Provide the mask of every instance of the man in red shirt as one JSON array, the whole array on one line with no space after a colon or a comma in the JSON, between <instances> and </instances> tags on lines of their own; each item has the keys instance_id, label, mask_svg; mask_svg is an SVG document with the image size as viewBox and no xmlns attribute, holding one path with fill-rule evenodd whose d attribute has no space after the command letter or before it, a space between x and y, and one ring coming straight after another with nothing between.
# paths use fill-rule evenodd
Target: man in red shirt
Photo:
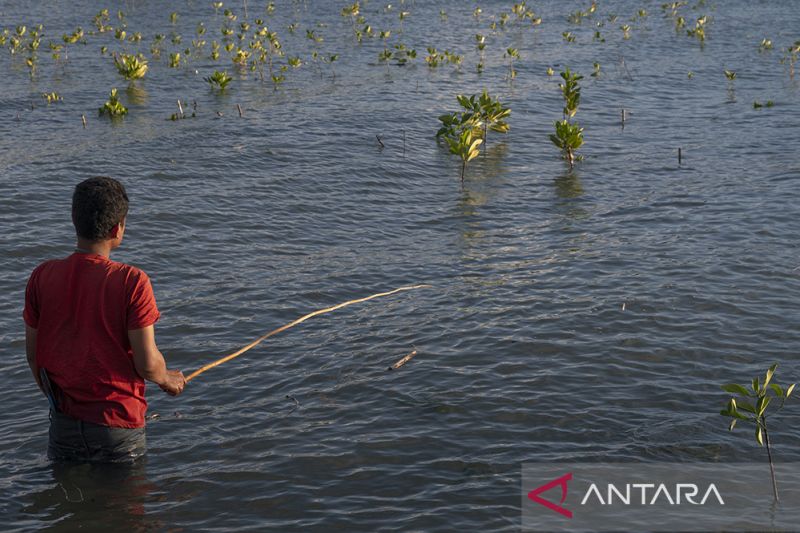
<instances>
[{"instance_id":1,"label":"man in red shirt","mask_svg":"<svg viewBox=\"0 0 800 533\"><path fill-rule=\"evenodd\" d=\"M48 455L52 460L67 460L112 462L133 460L145 453L145 380L153 382L170 395L180 395L185 385L185 378L179 370L167 370L165 361L155 342L154 325L160 316L148 276L138 268L109 260L110 252L122 243L128 208L128 197L121 183L105 176L85 180L76 186L72 201L72 218L77 234L77 247L73 254L63 259L45 261L34 270L27 284L23 317L26 325L26 349L28 362L37 383L50 400L51 407Z\"/></svg>"}]
</instances>

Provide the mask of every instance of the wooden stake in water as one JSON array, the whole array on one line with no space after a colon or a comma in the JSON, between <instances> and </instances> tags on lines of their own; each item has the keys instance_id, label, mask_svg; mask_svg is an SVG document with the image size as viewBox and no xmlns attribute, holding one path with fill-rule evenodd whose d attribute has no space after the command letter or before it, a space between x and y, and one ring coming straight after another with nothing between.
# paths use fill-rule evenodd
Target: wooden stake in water
<instances>
[{"instance_id":1,"label":"wooden stake in water","mask_svg":"<svg viewBox=\"0 0 800 533\"><path fill-rule=\"evenodd\" d=\"M177 103L180 115L182 117L184 116L184 112L183 110L181 101L178 98Z\"/></svg>"},{"instance_id":2,"label":"wooden stake in water","mask_svg":"<svg viewBox=\"0 0 800 533\"><path fill-rule=\"evenodd\" d=\"M86 119L85 115L81 115L82 125L83 125L83 129L86 129L87 125Z\"/></svg>"},{"instance_id":3,"label":"wooden stake in water","mask_svg":"<svg viewBox=\"0 0 800 533\"><path fill-rule=\"evenodd\" d=\"M239 356L253 348L268 338L282 332L315 316L328 313L342 308L351 305L368 301L376 298L388 296L400 292L423 288L430 288L431 285L422 284L418 285L401 287L387 292L379 293L366 297L341 303L334 306L314 311L303 316L287 324L269 332L233 353L221 358L198 369L185 378L188 382L208 370Z\"/></svg>"},{"instance_id":4,"label":"wooden stake in water","mask_svg":"<svg viewBox=\"0 0 800 533\"><path fill-rule=\"evenodd\" d=\"M240 118L244 117L243 116L243 113L240 105L237 102L237 108Z\"/></svg>"},{"instance_id":5,"label":"wooden stake in water","mask_svg":"<svg viewBox=\"0 0 800 533\"><path fill-rule=\"evenodd\" d=\"M417 350L415 349L392 365L386 370L393 370L398 369L404 365L409 361L415 356L417 355Z\"/></svg>"},{"instance_id":6,"label":"wooden stake in water","mask_svg":"<svg viewBox=\"0 0 800 533\"><path fill-rule=\"evenodd\" d=\"M678 160L680 166L682 162L682 150L679 146L678 151Z\"/></svg>"},{"instance_id":7,"label":"wooden stake in water","mask_svg":"<svg viewBox=\"0 0 800 533\"><path fill-rule=\"evenodd\" d=\"M626 120L626 113L624 107L621 111L621 124L623 129L624 129Z\"/></svg>"}]
</instances>

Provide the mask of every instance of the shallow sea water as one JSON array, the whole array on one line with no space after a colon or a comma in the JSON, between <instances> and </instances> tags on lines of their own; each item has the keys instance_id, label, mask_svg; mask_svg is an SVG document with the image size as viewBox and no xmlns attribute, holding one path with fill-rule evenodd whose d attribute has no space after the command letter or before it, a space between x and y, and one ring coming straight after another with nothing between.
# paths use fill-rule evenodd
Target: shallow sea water
<instances>
[{"instance_id":1,"label":"shallow sea water","mask_svg":"<svg viewBox=\"0 0 800 533\"><path fill-rule=\"evenodd\" d=\"M512 3L484 2L480 19L472 16L473 4L450 2L363 3L362 12L376 31L391 27L390 45L403 42L421 55L407 67L378 64L379 38L356 45L349 22L338 15L345 2L276 1L276 12L267 18L263 2L249 4L250 20L260 16L279 33L285 53L305 60L277 91L248 72L238 73L223 51L219 63L197 57L178 70L166 67L168 52L188 47L198 21L208 27L206 54L224 19L207 2L130 1L107 7L126 11L129 32L141 31L146 55L155 32L168 35L162 57L130 91L98 48L121 49L111 34L90 36L57 66L48 58L47 41L90 24L101 5L88 1L33 4L0 0L0 29L45 24L39 76L30 81L24 61L0 52L5 87L0 99L0 386L0 509L4 530L106 530L112 523L121 530L341 530L496 531L520 528L520 465L538 461L731 461L763 459L749 431L727 432L719 383L746 380L778 361L780 381L797 380L800 202L800 93L780 57L799 36L800 14L791 2L719 2L684 10L688 22L705 12L711 19L705 46L675 30L656 2L600 2L596 17L575 26L565 17L590 3L545 1L530 4L544 20L540 27L488 28ZM69 205L73 185L91 175L111 175L124 181L132 201L125 241L114 257L149 272L162 313L156 334L170 365L188 372L311 310L405 285L428 282L434 288L398 294L314 319L199 377L175 400L150 389L149 456L133 469L90 466L52 467L46 459L47 411L26 366L21 315L26 278L37 263L73 250ZM485 89L513 108L508 135L490 134L487 153L469 164L464 190L459 186L459 162L436 144L437 115L456 110L455 96ZM585 76L577 119L585 129L584 159L570 175L547 137L562 108L556 79L544 71L570 67ZM791 404L772 433L778 460L799 461L797 410ZM131 112L114 124L95 112L116 85ZM463 53L463 65L427 68L425 46ZM225 95L212 94L203 78L221 65L235 77ZM319 53L340 55L332 67L312 60L307 28L324 37ZM487 34L486 70L477 75L474 33ZM197 103L196 118L170 122L178 99ZM503 50L519 48L518 77L509 84ZM416 347L418 356L397 372L386 367ZM65 99L48 107L39 95L52 90ZM773 51L758 52L762 37L774 41ZM774 108L753 109L753 101L775 100ZM172 30L184 35L180 48L169 43ZM597 20L606 42L592 42ZM622 39L622 23L632 25L630 40ZM601 64L600 77L589 77L594 61ZM563 31L574 32L576 43L563 42ZM172 9L180 14L175 29L168 21ZM400 29L398 10L411 12ZM644 6L647 18L629 21ZM731 85L722 70L738 72Z\"/></svg>"}]
</instances>

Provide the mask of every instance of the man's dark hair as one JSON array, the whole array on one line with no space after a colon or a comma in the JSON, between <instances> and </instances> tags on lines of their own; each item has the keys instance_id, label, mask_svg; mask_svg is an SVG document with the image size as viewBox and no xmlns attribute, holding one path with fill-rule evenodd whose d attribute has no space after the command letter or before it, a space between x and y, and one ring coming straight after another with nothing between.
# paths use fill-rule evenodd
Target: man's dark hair
<instances>
[{"instance_id":1,"label":"man's dark hair","mask_svg":"<svg viewBox=\"0 0 800 533\"><path fill-rule=\"evenodd\" d=\"M105 239L114 226L123 221L127 214L129 201L124 186L118 181L108 177L92 177L76 185L72 201L72 219L78 236L96 242Z\"/></svg>"}]
</instances>

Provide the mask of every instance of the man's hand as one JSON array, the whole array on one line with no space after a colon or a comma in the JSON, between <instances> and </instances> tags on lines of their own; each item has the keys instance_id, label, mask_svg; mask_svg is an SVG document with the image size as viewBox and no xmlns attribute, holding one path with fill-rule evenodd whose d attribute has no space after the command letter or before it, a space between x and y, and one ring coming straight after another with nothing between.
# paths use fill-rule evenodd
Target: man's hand
<instances>
[{"instance_id":1,"label":"man's hand","mask_svg":"<svg viewBox=\"0 0 800 533\"><path fill-rule=\"evenodd\" d=\"M183 391L186 381L181 371L177 370L167 370L165 361L155 342L154 328L152 325L141 329L127 331L133 352L133 360L136 371L143 378L156 384L163 390L172 396L176 396Z\"/></svg>"},{"instance_id":2,"label":"man's hand","mask_svg":"<svg viewBox=\"0 0 800 533\"><path fill-rule=\"evenodd\" d=\"M183 374L180 370L167 370L166 375L166 380L162 383L158 385L162 390L172 396L176 396L182 393L186 383L186 380Z\"/></svg>"}]
</instances>

